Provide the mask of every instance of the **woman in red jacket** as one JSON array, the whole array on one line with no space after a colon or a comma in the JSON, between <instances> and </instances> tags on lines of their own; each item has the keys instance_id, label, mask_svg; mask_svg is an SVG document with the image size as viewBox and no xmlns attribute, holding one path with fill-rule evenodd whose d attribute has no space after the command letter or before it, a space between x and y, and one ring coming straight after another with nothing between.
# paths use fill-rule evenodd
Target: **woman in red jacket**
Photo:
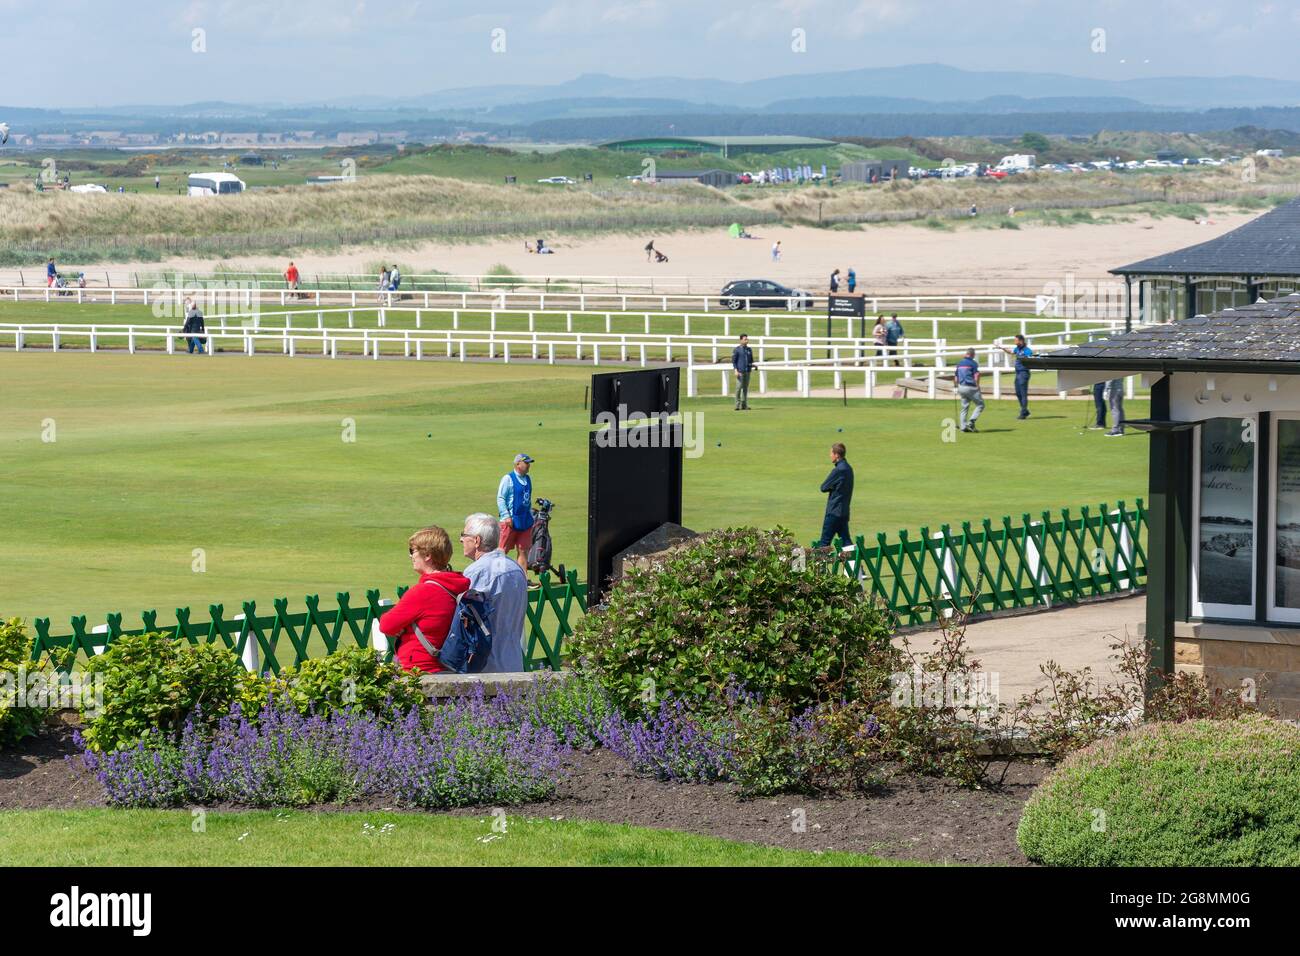
<instances>
[{"instance_id":1,"label":"woman in red jacket","mask_svg":"<svg viewBox=\"0 0 1300 956\"><path fill-rule=\"evenodd\" d=\"M451 570L449 564L452 548L449 536L442 527L432 526L416 532L407 540L412 567L419 576L418 582L403 594L397 604L379 619L380 632L397 639L395 658L403 669L434 673L446 670L438 659L427 651L414 632L414 626L418 626L425 639L436 649L441 648L449 632L456 606L456 597L471 586L467 577Z\"/></svg>"}]
</instances>

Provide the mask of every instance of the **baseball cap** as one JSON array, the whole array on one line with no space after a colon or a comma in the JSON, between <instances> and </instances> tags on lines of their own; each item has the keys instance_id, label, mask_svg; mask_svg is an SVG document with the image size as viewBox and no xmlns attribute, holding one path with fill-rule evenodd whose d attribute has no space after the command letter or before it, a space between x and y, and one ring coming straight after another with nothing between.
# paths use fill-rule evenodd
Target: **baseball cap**
<instances>
[{"instance_id":1,"label":"baseball cap","mask_svg":"<svg viewBox=\"0 0 1300 956\"><path fill-rule=\"evenodd\" d=\"M518 453L514 460L516 464L523 462L532 463L535 459L524 453Z\"/></svg>"}]
</instances>

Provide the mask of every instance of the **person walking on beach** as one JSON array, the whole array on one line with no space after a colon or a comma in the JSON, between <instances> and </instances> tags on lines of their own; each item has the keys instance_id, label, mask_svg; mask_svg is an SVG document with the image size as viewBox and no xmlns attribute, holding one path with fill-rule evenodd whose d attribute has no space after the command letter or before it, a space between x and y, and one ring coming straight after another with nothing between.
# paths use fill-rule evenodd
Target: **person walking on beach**
<instances>
[{"instance_id":1,"label":"person walking on beach","mask_svg":"<svg viewBox=\"0 0 1300 956\"><path fill-rule=\"evenodd\" d=\"M1028 390L1030 375L1030 371L1023 363L1023 359L1034 355L1023 334L1015 334L1015 346L1011 349L1001 347L1005 353L1014 357L1015 363L1015 376L1014 380L1015 394L1020 406L1020 411L1017 417L1021 421L1030 416L1028 408Z\"/></svg>"},{"instance_id":2,"label":"person walking on beach","mask_svg":"<svg viewBox=\"0 0 1300 956\"><path fill-rule=\"evenodd\" d=\"M652 260L654 251L654 241L653 239L648 242L644 248L646 253L648 262Z\"/></svg>"},{"instance_id":3,"label":"person walking on beach","mask_svg":"<svg viewBox=\"0 0 1300 956\"><path fill-rule=\"evenodd\" d=\"M849 294L854 294L857 282L856 272L851 266L847 273L847 290Z\"/></svg>"},{"instance_id":4,"label":"person walking on beach","mask_svg":"<svg viewBox=\"0 0 1300 956\"><path fill-rule=\"evenodd\" d=\"M831 545L837 534L843 547L853 544L849 528L850 508L854 482L854 473L846 458L845 446L841 443L834 443L830 449L831 471L820 487L821 492L828 495L824 517L822 533L817 548L825 548Z\"/></svg>"},{"instance_id":5,"label":"person walking on beach","mask_svg":"<svg viewBox=\"0 0 1300 956\"><path fill-rule=\"evenodd\" d=\"M830 274L829 287L831 294L837 293L839 289L839 280L840 270L837 268Z\"/></svg>"},{"instance_id":6,"label":"person walking on beach","mask_svg":"<svg viewBox=\"0 0 1300 956\"><path fill-rule=\"evenodd\" d=\"M754 367L754 363L752 351L748 344L748 337L745 333L739 337L739 344L733 351L731 360L736 378L735 405L735 410L749 410L748 401L748 388L751 373Z\"/></svg>"},{"instance_id":7,"label":"person walking on beach","mask_svg":"<svg viewBox=\"0 0 1300 956\"><path fill-rule=\"evenodd\" d=\"M772 244L771 257L773 262L779 262L781 257L781 243L779 239Z\"/></svg>"},{"instance_id":8,"label":"person walking on beach","mask_svg":"<svg viewBox=\"0 0 1300 956\"><path fill-rule=\"evenodd\" d=\"M959 423L961 431L972 433L977 431L975 423L984 410L985 404L979 385L980 375L979 365L975 358L975 348L968 348L964 358L958 362L955 371L955 380L958 394L961 400ZM971 405L975 406L974 412L968 416L968 411Z\"/></svg>"}]
</instances>

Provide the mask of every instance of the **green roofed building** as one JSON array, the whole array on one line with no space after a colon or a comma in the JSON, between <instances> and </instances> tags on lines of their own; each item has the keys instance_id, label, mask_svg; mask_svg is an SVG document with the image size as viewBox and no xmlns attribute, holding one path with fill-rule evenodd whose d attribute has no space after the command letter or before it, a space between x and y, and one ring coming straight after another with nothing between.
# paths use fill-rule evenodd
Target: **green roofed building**
<instances>
[{"instance_id":1,"label":"green roofed building","mask_svg":"<svg viewBox=\"0 0 1300 956\"><path fill-rule=\"evenodd\" d=\"M823 148L837 145L834 141L802 136L719 136L659 136L613 141L600 144L600 148L644 154L656 154L670 152L688 152L720 154L725 157L730 154L773 153L802 148Z\"/></svg>"}]
</instances>

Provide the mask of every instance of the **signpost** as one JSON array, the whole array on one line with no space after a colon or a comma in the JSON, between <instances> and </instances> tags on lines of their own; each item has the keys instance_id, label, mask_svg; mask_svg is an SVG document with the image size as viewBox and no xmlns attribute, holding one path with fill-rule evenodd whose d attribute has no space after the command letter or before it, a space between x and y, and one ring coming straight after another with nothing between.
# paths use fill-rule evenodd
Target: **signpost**
<instances>
[{"instance_id":1,"label":"signpost","mask_svg":"<svg viewBox=\"0 0 1300 956\"><path fill-rule=\"evenodd\" d=\"M858 317L861 323L860 327L861 337L865 337L865 297L862 293L844 294L832 294L828 296L827 315L827 339L833 338L832 323L834 318L839 317L849 318ZM828 341L827 359L831 357L831 352Z\"/></svg>"}]
</instances>

